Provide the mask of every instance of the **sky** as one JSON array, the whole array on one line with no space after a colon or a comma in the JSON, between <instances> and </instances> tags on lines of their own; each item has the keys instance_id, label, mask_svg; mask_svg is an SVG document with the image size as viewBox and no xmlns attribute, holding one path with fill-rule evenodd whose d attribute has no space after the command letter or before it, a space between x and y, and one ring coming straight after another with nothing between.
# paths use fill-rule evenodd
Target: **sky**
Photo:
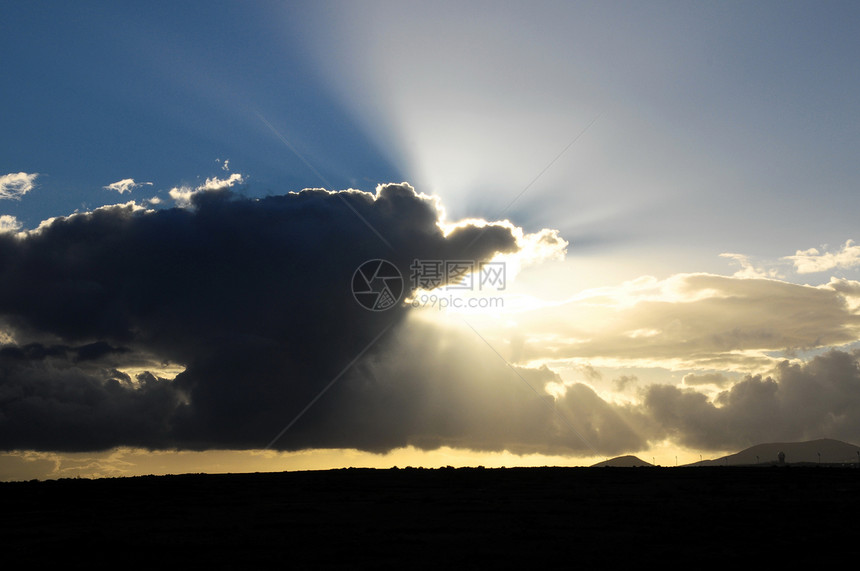
<instances>
[{"instance_id":1,"label":"sky","mask_svg":"<svg viewBox=\"0 0 860 571\"><path fill-rule=\"evenodd\" d=\"M0 11L0 361L0 479L316 469L350 466L585 465L628 453L663 466L714 458L755 444L832 438L860 444L860 247L855 213L860 209L859 8L854 2L227 2L10 2Z\"/></svg>"}]
</instances>

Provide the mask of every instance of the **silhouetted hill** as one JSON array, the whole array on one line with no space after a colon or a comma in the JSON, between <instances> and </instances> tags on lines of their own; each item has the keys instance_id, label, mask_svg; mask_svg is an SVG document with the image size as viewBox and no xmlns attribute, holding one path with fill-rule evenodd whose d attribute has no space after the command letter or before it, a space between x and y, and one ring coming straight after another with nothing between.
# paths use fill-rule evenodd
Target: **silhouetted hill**
<instances>
[{"instance_id":1,"label":"silhouetted hill","mask_svg":"<svg viewBox=\"0 0 860 571\"><path fill-rule=\"evenodd\" d=\"M616 457L593 465L590 467L642 467L653 466L653 465L644 461L633 455L627 455Z\"/></svg>"},{"instance_id":2,"label":"silhouetted hill","mask_svg":"<svg viewBox=\"0 0 860 571\"><path fill-rule=\"evenodd\" d=\"M78 479L0 483L0 541L5 569L56 567L91 570L108 547L139 567L242 569L257 568L322 569L550 569L575 564L594 567L640 565L644 562L697 562L709 560L714 564L774 565L784 553L795 564L835 565L849 551L821 547L853 545L857 528L851 523L860 506L860 469L797 466L790 469L716 466L691 469L665 468L631 469L553 468L361 469L255 474L158 476L92 480Z\"/></svg>"},{"instance_id":3,"label":"silhouetted hill","mask_svg":"<svg viewBox=\"0 0 860 571\"><path fill-rule=\"evenodd\" d=\"M832 439L819 439L810 441L800 442L766 443L755 445L734 454L711 460L707 460L691 464L687 466L717 466L770 465L779 463L779 452L785 453L784 463L789 464L824 464L858 464L858 453L860 446Z\"/></svg>"}]
</instances>

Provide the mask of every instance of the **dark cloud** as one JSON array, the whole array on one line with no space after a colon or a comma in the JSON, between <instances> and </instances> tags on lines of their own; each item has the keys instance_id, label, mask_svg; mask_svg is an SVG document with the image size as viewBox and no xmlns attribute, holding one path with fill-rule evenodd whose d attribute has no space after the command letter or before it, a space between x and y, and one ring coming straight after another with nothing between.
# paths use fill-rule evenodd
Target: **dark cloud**
<instances>
[{"instance_id":1,"label":"dark cloud","mask_svg":"<svg viewBox=\"0 0 860 571\"><path fill-rule=\"evenodd\" d=\"M613 379L613 385L617 392L622 392L630 386L634 385L638 382L638 378L634 375L621 375L620 377Z\"/></svg>"},{"instance_id":2,"label":"dark cloud","mask_svg":"<svg viewBox=\"0 0 860 571\"><path fill-rule=\"evenodd\" d=\"M163 445L169 436L168 420L180 405L180 396L170 381L142 373L134 382L127 374L114 369L79 365L68 350L29 345L24 348L4 348L0 353L0 440L4 449L51 449L69 451L84 449L103 449L119 444L148 447Z\"/></svg>"},{"instance_id":3,"label":"dark cloud","mask_svg":"<svg viewBox=\"0 0 860 571\"><path fill-rule=\"evenodd\" d=\"M748 376L720 393L712 400L701 393L667 385L654 385L645 390L643 410L652 423L649 438L671 437L690 447L716 450L735 449L763 442L807 440L826 437L852 441L860 441L860 366L857 354L834 350L799 365L785 361L779 364L772 376Z\"/></svg>"},{"instance_id":4,"label":"dark cloud","mask_svg":"<svg viewBox=\"0 0 860 571\"><path fill-rule=\"evenodd\" d=\"M683 381L684 385L691 386L713 385L719 387L723 387L731 381L722 373L709 372L700 374L690 373L684 376Z\"/></svg>"},{"instance_id":5,"label":"dark cloud","mask_svg":"<svg viewBox=\"0 0 860 571\"><path fill-rule=\"evenodd\" d=\"M355 303L350 288L353 271L368 259L381 258L393 262L407 279L412 259L482 259L517 248L510 228L463 226L445 236L439 227L436 207L406 184L381 186L377 194L312 190L261 199L245 199L223 190L196 194L192 207L145 211L130 203L54 220L24 237L0 234L0 318L12 340L0 351L0 449L96 450L112 446L262 448L332 379L369 345L368 358L381 351L386 337L372 345L375 337L404 318L405 306L374 313ZM284 446L301 447L332 442L375 449L384 448L386 435L360 434L340 440L329 436L310 416L301 440L284 439ZM186 368L173 381L158 377L159 363L178 364ZM120 371L131 364L152 371L131 376Z\"/></svg>"},{"instance_id":6,"label":"dark cloud","mask_svg":"<svg viewBox=\"0 0 860 571\"><path fill-rule=\"evenodd\" d=\"M770 377L749 376L736 383L717 373L686 376L686 386L728 387L712 398L691 388L662 385L643 386L639 405L608 402L585 383L566 385L551 369L510 366L467 324L422 319L419 311L402 304L383 312L368 311L355 301L350 288L355 270L369 259L387 259L408 279L412 260L486 260L497 252L513 252L519 247L509 225L462 226L446 235L439 226L436 205L406 185L386 185L376 193L312 190L251 200L222 190L195 193L190 207L147 211L130 203L58 219L24 235L0 234L0 371L0 449L80 451L129 446L157 449L255 449L356 448L377 453L408 445L427 450L447 446L486 451L607 456L639 451L666 438L694 448L725 450L765 441L818 438L860 439L860 368L855 354L833 351L803 364L781 363ZM634 386L636 378L626 376L613 380L618 389ZM586 366L579 370L586 379L600 380L599 371ZM565 394L553 399L544 388L565 386Z\"/></svg>"},{"instance_id":7,"label":"dark cloud","mask_svg":"<svg viewBox=\"0 0 860 571\"><path fill-rule=\"evenodd\" d=\"M319 446L345 446L355 442L357 435L369 437L361 448L378 451L409 445L424 449L433 449L443 445L475 450L554 454L610 455L642 448L646 443L631 426L637 422L629 411L604 401L587 385L579 383L567 387L566 393L556 401L544 389L549 382L561 384L560 376L548 368L511 367L464 323L428 324L419 319L410 319L400 325L381 353L364 361L351 372L336 392L320 402L313 415L325 427L303 422L293 434L284 435L286 441L301 442L303 431L314 431Z\"/></svg>"}]
</instances>

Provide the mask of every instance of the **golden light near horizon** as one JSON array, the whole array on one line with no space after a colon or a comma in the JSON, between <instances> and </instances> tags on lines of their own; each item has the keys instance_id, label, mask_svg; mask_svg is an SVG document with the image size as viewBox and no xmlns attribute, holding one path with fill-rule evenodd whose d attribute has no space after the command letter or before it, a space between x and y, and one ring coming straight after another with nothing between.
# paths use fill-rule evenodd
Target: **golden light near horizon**
<instances>
[{"instance_id":1,"label":"golden light near horizon","mask_svg":"<svg viewBox=\"0 0 860 571\"><path fill-rule=\"evenodd\" d=\"M234 473L329 470L350 467L380 469L415 467L431 468L466 467L506 468L551 466L564 467L587 467L606 460L606 456L580 456L532 454L513 454L507 451L482 452L446 447L433 450L422 450L410 447L396 449L384 454L374 454L353 449L314 449L292 452L280 452L268 450L219 450L197 451L167 450L162 451L128 448L123 448L97 453L71 453L23 452L2 454L4 470L0 473L0 481L15 481L35 479L86 478L106 478L199 473L225 474ZM649 449L634 453L645 462L662 466L684 465L737 452L733 450L712 452L703 456L701 452L678 447L670 442L659 442Z\"/></svg>"},{"instance_id":2,"label":"golden light near horizon","mask_svg":"<svg viewBox=\"0 0 860 571\"><path fill-rule=\"evenodd\" d=\"M314 449L295 452L278 452L267 450L158 451L124 448L102 453L84 453L64 454L31 452L8 455L6 461L15 461L15 473L0 473L0 481L37 478L42 479L120 477L193 473L238 473L327 470L349 467L381 469L413 467L435 468L483 466L489 468L543 466L585 466L604 460L604 457L575 459L563 456L549 456L537 454L517 455L508 452L482 453L446 447L430 451L406 447L383 454L374 454L352 449Z\"/></svg>"}]
</instances>

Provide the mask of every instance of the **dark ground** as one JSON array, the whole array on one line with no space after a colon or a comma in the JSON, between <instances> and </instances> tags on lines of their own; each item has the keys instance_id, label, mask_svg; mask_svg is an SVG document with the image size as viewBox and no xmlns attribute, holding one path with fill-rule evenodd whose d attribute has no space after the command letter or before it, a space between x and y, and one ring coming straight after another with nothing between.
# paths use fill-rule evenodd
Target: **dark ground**
<instances>
[{"instance_id":1,"label":"dark ground","mask_svg":"<svg viewBox=\"0 0 860 571\"><path fill-rule=\"evenodd\" d=\"M689 468L653 468L365 469L259 474L157 476L94 480L80 479L0 483L0 538L7 570L47 560L68 567L186 566L224 568L465 568L578 567L619 568L657 562L671 567L734 564L830 563L845 557L853 561L857 537L856 515L860 502L860 470L853 468L801 467Z\"/></svg>"}]
</instances>

